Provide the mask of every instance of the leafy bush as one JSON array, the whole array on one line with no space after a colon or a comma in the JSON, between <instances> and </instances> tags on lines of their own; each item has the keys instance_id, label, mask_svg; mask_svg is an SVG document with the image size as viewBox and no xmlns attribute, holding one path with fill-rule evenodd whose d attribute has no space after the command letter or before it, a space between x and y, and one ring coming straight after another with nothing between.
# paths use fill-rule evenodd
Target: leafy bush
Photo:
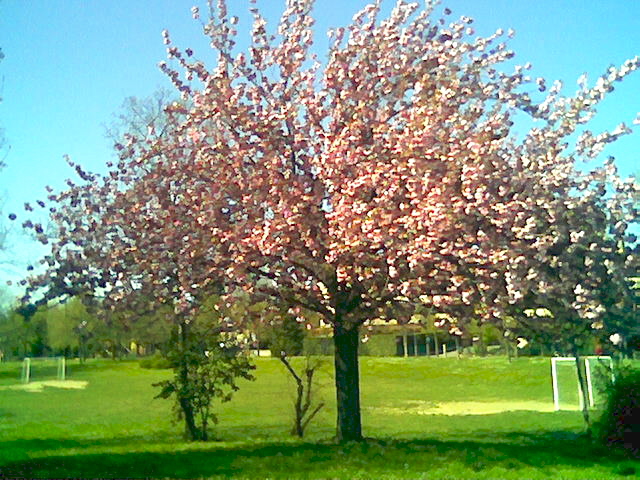
<instances>
[{"instance_id":1,"label":"leafy bush","mask_svg":"<svg viewBox=\"0 0 640 480\"><path fill-rule=\"evenodd\" d=\"M360 355L367 356L396 356L396 334L389 335L385 334L374 334L369 337L366 342L361 342L359 349Z\"/></svg>"},{"instance_id":2,"label":"leafy bush","mask_svg":"<svg viewBox=\"0 0 640 480\"><path fill-rule=\"evenodd\" d=\"M304 355L309 356L318 356L333 355L334 351L333 338L329 337L305 337L303 345L304 345L303 350Z\"/></svg>"},{"instance_id":3,"label":"leafy bush","mask_svg":"<svg viewBox=\"0 0 640 480\"><path fill-rule=\"evenodd\" d=\"M218 417L212 409L214 399L223 402L230 401L234 392L238 391L237 379L242 378L249 380L255 379L250 372L255 368L243 353L240 347L233 338L224 336L219 330L215 330L206 322L198 322L191 324L183 322L174 333L166 355L174 374L173 378L152 384L161 389L156 398L175 398L174 411L178 420L184 420L186 428L185 432L188 439L205 441L209 439L208 426L218 422Z\"/></svg>"},{"instance_id":4,"label":"leafy bush","mask_svg":"<svg viewBox=\"0 0 640 480\"><path fill-rule=\"evenodd\" d=\"M396 356L396 334L389 334L379 333L369 336L365 342L361 342L359 346L359 354L363 356ZM303 351L305 355L316 356L334 355L334 346L332 337L306 337L304 340L304 346Z\"/></svg>"},{"instance_id":5,"label":"leafy bush","mask_svg":"<svg viewBox=\"0 0 640 480\"><path fill-rule=\"evenodd\" d=\"M617 370L615 382L609 384L604 391L606 402L603 412L595 425L595 432L600 441L608 445L620 446L636 454L640 453L640 369L623 368Z\"/></svg>"},{"instance_id":6,"label":"leafy bush","mask_svg":"<svg viewBox=\"0 0 640 480\"><path fill-rule=\"evenodd\" d=\"M139 364L141 368L150 369L169 369L172 367L171 362L160 354L158 353L153 355L139 360Z\"/></svg>"}]
</instances>

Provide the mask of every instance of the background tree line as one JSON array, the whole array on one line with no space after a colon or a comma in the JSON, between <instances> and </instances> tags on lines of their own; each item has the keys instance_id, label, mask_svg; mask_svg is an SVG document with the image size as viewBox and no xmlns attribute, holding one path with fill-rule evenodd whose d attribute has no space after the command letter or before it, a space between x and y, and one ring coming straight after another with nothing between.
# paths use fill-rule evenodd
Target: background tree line
<instances>
[{"instance_id":1,"label":"background tree line","mask_svg":"<svg viewBox=\"0 0 640 480\"><path fill-rule=\"evenodd\" d=\"M156 321L151 314L138 317L136 322L129 323L125 320L127 316L122 313L104 317L99 316L95 310L96 306L79 297L73 297L63 302L53 302L43 305L28 304L15 308L9 308L0 313L0 348L4 353L4 359L17 359L29 356L40 356L61 355L83 359L96 356L108 356L116 358L129 354L153 353L169 340L169 332L165 327L166 323Z\"/></svg>"}]
</instances>

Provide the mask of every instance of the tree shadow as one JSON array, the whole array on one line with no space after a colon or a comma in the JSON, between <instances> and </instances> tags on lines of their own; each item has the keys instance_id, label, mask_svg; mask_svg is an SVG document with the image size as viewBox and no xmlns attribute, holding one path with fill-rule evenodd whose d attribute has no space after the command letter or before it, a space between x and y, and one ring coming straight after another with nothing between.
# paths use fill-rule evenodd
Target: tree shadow
<instances>
[{"instance_id":1,"label":"tree shadow","mask_svg":"<svg viewBox=\"0 0 640 480\"><path fill-rule=\"evenodd\" d=\"M349 472L369 472L373 477L376 472L399 472L399 478L409 465L413 472L456 465L471 472L500 468L515 472L534 469L542 475L551 478L559 467L578 470L596 467L609 471L612 475L633 475L640 471L640 463L632 462L621 453L595 446L587 439L571 432L557 432L549 435L515 434L499 439L448 441L427 438L407 440L383 439L369 439L362 443L336 444L328 441L313 443L261 442L257 444L246 443L231 446L218 443L179 444L179 451L174 451L178 444L169 441L156 452L100 453L60 455L14 462L0 466L0 477L53 478L67 477L148 478L189 478L221 476L225 477L282 478L325 477L338 466L349 476ZM106 442L87 442L71 440L48 440L38 444L32 441L8 442L0 447L24 448L81 448L98 444L105 447L129 444L144 449L144 438L124 438Z\"/></svg>"}]
</instances>

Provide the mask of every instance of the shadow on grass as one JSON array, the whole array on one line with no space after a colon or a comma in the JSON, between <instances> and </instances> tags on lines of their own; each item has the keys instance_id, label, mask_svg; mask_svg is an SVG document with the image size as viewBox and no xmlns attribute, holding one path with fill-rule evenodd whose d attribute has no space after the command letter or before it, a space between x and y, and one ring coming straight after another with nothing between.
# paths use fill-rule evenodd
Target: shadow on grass
<instances>
[{"instance_id":1,"label":"shadow on grass","mask_svg":"<svg viewBox=\"0 0 640 480\"><path fill-rule=\"evenodd\" d=\"M175 444L178 438L170 435L149 435L147 436L129 436L102 438L85 438L62 439L58 438L36 439L20 439L4 442L0 442L0 452L11 449L15 451L20 451L33 453L41 451L49 451L73 449L85 449L97 447L103 449L115 448L129 445L132 449L136 446L152 443L155 444Z\"/></svg>"},{"instance_id":2,"label":"shadow on grass","mask_svg":"<svg viewBox=\"0 0 640 480\"><path fill-rule=\"evenodd\" d=\"M0 467L0 477L46 477L109 477L144 478L153 477L188 478L225 476L288 478L373 476L377 473L398 473L398 478L409 478L423 472L436 471L465 476L488 469L501 469L512 472L516 478L521 470L525 479L533 470L551 479L559 468L581 470L596 467L612 475L635 475L637 463L630 464L622 454L593 446L587 439L568 433L545 435L522 435L511 438L471 441L441 441L434 439L418 439L405 441L380 439L351 444L339 445L326 442L312 443L262 443L253 446L248 442L238 446L213 443L175 444L153 445L160 451L145 451L145 444L136 444L136 439L123 439L122 443L141 450L127 453L99 453L52 456L11 463ZM89 442L52 440L50 444L7 442L0 447L46 449L86 447Z\"/></svg>"}]
</instances>

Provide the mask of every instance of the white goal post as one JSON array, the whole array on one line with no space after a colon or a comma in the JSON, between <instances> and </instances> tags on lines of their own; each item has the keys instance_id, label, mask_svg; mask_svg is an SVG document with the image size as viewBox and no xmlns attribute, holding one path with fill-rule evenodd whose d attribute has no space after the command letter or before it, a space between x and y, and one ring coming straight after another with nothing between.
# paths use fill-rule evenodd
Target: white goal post
<instances>
[{"instance_id":1,"label":"white goal post","mask_svg":"<svg viewBox=\"0 0 640 480\"><path fill-rule=\"evenodd\" d=\"M34 358L28 357L24 358L22 366L21 377L22 383L29 383L32 378L33 368L32 364L34 360L39 361L55 361L56 375L57 380L66 380L66 358L62 356L60 357L38 357Z\"/></svg>"},{"instance_id":2,"label":"white goal post","mask_svg":"<svg viewBox=\"0 0 640 480\"><path fill-rule=\"evenodd\" d=\"M607 360L611 369L611 375L612 381L615 381L615 377L613 373L613 363L610 356L586 356L581 358L584 360L588 399L590 407L594 407L595 403L591 371L591 361L594 360L600 361ZM555 411L560 411L560 398L558 384L557 364L563 362L571 362L575 367L576 357L551 357L552 382L554 407ZM579 406L582 411L584 407L583 392L579 380L577 383Z\"/></svg>"}]
</instances>

